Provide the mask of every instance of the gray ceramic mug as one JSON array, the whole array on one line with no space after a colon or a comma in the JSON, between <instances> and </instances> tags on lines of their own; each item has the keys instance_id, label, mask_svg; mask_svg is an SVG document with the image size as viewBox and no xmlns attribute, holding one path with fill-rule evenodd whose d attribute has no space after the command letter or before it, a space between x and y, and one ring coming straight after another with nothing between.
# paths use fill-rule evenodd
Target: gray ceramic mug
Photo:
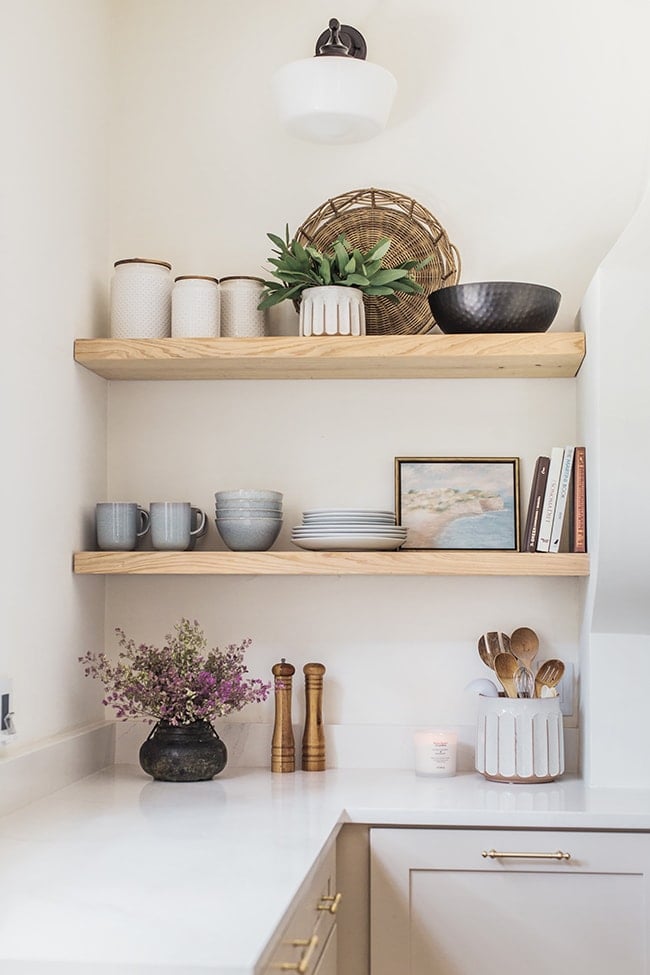
<instances>
[{"instance_id":1,"label":"gray ceramic mug","mask_svg":"<svg viewBox=\"0 0 650 975\"><path fill-rule=\"evenodd\" d=\"M205 512L199 508L192 506L190 502L151 502L150 507L151 539L153 548L159 550L184 551L194 547L196 539L202 537L207 532L207 520Z\"/></svg>"},{"instance_id":2,"label":"gray ceramic mug","mask_svg":"<svg viewBox=\"0 0 650 975\"><path fill-rule=\"evenodd\" d=\"M115 551L127 551L135 549L139 538L145 535L149 529L150 518L148 512L137 503L123 502L104 502L96 504L96 511L95 515L97 544L100 550Z\"/></svg>"}]
</instances>

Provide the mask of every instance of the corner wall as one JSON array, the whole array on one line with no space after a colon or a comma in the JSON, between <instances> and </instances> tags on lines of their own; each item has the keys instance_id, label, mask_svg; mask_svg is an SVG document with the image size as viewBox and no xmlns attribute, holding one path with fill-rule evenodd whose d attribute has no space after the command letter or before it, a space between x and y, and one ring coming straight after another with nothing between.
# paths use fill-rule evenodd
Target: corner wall
<instances>
[{"instance_id":1,"label":"corner wall","mask_svg":"<svg viewBox=\"0 0 650 975\"><path fill-rule=\"evenodd\" d=\"M0 161L0 293L2 297L1 420L2 475L0 482L4 567L0 589L0 673L13 679L17 743L0 751L0 761L35 743L44 744L64 731L104 719L103 709L87 686L76 658L90 647L102 646L105 583L74 578L71 571L71 552L92 542L91 506L104 495L106 475L106 385L73 364L73 337L101 333L105 319L108 224L108 170L109 4L103 0L32 0L24 3L3 3L0 42L0 92L4 138Z\"/></svg>"},{"instance_id":2,"label":"corner wall","mask_svg":"<svg viewBox=\"0 0 650 975\"><path fill-rule=\"evenodd\" d=\"M583 694L584 720L584 775L591 786L650 788L650 764L647 760L650 738L647 716L646 691L650 681L650 523L645 515L650 479L650 400L647 375L650 358L650 284L650 194L645 199L601 266L580 314L587 335L588 365L580 406L590 432L588 470L592 482L589 499L590 547L597 553L590 580L583 635L583 673L588 675Z\"/></svg>"},{"instance_id":3,"label":"corner wall","mask_svg":"<svg viewBox=\"0 0 650 975\"><path fill-rule=\"evenodd\" d=\"M370 142L337 148L292 140L277 126L269 93L269 76L283 62L307 55L332 12L322 0L285 2L281 25L273 6L259 0L245 5L116 0L117 60L113 91L115 162L112 172L111 260L138 254L172 261L175 274L260 274L268 252L266 232L296 227L327 198L356 187L376 186L408 193L437 215L461 253L465 281L500 278L537 281L557 286L564 296L555 329L571 329L591 276L636 207L646 176L646 131L648 75L644 44L650 12L646 3L634 0L621 10L602 0L552 1L539 8L512 0L483 4L421 0L405 5L354 0L340 13L366 35L370 58L391 68L401 85L389 128ZM394 456L520 456L522 498L528 495L535 458L555 445L577 441L576 386L564 381L444 381L423 382L115 383L109 391L109 492L117 500L189 499L212 513L214 490L236 487L272 487L285 493L285 525L277 547L290 547L290 530L305 508L331 506L392 507ZM107 642L119 624L138 640L160 640L182 613L203 622L210 642L225 643L252 635L251 672L269 677L271 665L284 655L299 669L310 659L327 665L325 718L336 744L328 754L335 763L410 762L409 739L411 724L455 723L472 735L472 704L462 690L470 679L486 675L475 650L481 632L530 625L539 632L544 656L560 656L577 664L584 585L572 579L157 578L111 578L107 584ZM268 702L231 719L269 730L273 705ZM297 331L291 308L272 321L273 329ZM295 722L302 717L302 687L295 681ZM204 548L223 548L212 523ZM376 732L382 727L390 744L384 751ZM567 721L576 737L577 714Z\"/></svg>"}]
</instances>

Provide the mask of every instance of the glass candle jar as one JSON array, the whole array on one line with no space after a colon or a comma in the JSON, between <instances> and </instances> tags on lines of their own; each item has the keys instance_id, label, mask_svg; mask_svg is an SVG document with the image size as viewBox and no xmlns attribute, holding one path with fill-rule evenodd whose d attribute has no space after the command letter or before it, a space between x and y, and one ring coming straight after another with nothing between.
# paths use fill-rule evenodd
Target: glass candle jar
<instances>
[{"instance_id":1,"label":"glass candle jar","mask_svg":"<svg viewBox=\"0 0 650 975\"><path fill-rule=\"evenodd\" d=\"M176 277L172 293L171 332L172 337L218 337L220 333L220 295L218 279L212 277L193 275Z\"/></svg>"},{"instance_id":2,"label":"glass candle jar","mask_svg":"<svg viewBox=\"0 0 650 975\"><path fill-rule=\"evenodd\" d=\"M457 754L457 733L450 730L437 729L417 731L414 736L415 760L415 774L422 775L448 777L456 774Z\"/></svg>"},{"instance_id":3,"label":"glass candle jar","mask_svg":"<svg viewBox=\"0 0 650 975\"><path fill-rule=\"evenodd\" d=\"M255 277L235 276L222 278L220 283L221 295L221 335L227 337L260 337L266 335L266 313L257 309L263 293L263 279Z\"/></svg>"},{"instance_id":4,"label":"glass candle jar","mask_svg":"<svg viewBox=\"0 0 650 975\"><path fill-rule=\"evenodd\" d=\"M165 338L171 335L171 295L172 289L171 264L163 261L134 258L116 261L111 285L110 316L111 337L116 338Z\"/></svg>"}]
</instances>

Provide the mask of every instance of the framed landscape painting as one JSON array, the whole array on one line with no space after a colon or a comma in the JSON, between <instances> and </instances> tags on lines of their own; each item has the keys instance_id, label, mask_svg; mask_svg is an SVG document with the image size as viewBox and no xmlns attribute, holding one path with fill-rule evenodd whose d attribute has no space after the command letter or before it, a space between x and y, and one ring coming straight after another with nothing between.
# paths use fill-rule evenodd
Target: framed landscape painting
<instances>
[{"instance_id":1,"label":"framed landscape painting","mask_svg":"<svg viewBox=\"0 0 650 975\"><path fill-rule=\"evenodd\" d=\"M517 551L519 547L519 458L463 458L395 457L395 494L397 522L409 530L403 549L484 550Z\"/></svg>"}]
</instances>

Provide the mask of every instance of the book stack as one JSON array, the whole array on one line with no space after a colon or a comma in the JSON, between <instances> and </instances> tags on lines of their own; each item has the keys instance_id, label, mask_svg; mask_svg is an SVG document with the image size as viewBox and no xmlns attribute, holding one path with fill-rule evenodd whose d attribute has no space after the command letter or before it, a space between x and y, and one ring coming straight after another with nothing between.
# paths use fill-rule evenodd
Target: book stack
<instances>
[{"instance_id":1,"label":"book stack","mask_svg":"<svg viewBox=\"0 0 650 975\"><path fill-rule=\"evenodd\" d=\"M521 547L522 551L537 552L555 552L564 551L583 553L587 551L586 527L586 485L585 448L581 446L552 447L550 456L539 456L536 461Z\"/></svg>"}]
</instances>

